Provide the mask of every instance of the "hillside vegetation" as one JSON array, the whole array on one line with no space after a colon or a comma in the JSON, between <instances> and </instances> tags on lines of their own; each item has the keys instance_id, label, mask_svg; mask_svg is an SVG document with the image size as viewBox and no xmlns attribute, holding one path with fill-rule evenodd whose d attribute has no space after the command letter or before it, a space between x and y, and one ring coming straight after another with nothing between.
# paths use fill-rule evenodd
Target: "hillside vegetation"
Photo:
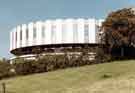
<instances>
[{"instance_id":1,"label":"hillside vegetation","mask_svg":"<svg viewBox=\"0 0 135 93\"><path fill-rule=\"evenodd\" d=\"M71 68L49 72L37 74L25 76L20 76L8 79L2 80L1 79L0 83L5 82L6 84L6 89L7 93L133 93L133 90L135 93L135 83L134 85L135 79L135 61L133 60L128 60L126 61L116 61L109 63L98 64L87 66L72 68Z\"/></svg>"}]
</instances>

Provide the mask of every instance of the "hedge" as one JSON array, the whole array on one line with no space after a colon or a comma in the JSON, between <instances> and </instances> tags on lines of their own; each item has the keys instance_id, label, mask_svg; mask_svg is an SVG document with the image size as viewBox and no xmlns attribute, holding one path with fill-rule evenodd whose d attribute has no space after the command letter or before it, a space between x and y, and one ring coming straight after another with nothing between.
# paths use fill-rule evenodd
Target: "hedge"
<instances>
[{"instance_id":1,"label":"hedge","mask_svg":"<svg viewBox=\"0 0 135 93\"><path fill-rule=\"evenodd\" d=\"M13 65L17 75L25 75L34 73L38 73L51 71L53 70L66 68L71 67L75 67L85 65L93 64L93 61L87 60L86 58L86 61L84 57L87 57L87 54L86 56L84 55L78 55L80 56L72 55L52 55L46 56L48 55L38 58L38 60L34 61L30 60L32 61L28 60L30 61L26 60L21 60L21 62L17 62L17 60ZM18 61L20 61L19 59Z\"/></svg>"},{"instance_id":2,"label":"hedge","mask_svg":"<svg viewBox=\"0 0 135 93\"><path fill-rule=\"evenodd\" d=\"M12 72L12 67L8 61L0 61L0 79L6 78L8 77L15 76L13 75L16 73Z\"/></svg>"}]
</instances>

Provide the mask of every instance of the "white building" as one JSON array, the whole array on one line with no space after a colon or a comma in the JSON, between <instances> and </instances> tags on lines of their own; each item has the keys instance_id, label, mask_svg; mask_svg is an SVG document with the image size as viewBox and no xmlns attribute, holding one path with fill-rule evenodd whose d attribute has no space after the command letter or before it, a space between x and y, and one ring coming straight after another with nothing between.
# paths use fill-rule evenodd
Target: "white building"
<instances>
[{"instance_id":1,"label":"white building","mask_svg":"<svg viewBox=\"0 0 135 93\"><path fill-rule=\"evenodd\" d=\"M13 29L10 33L10 52L16 56L22 56L24 57L29 56L33 56L32 48L39 46L39 47L46 48L55 48L55 44L58 47L62 47L62 44L64 48L64 46L80 44L98 44L99 42L98 43L97 33L99 32L99 28L101 25L103 21L104 20L89 19L85 19L80 18L76 19L64 19L48 20L44 21L32 22L28 24L25 24L19 25ZM30 52L27 52L28 51Z\"/></svg>"}]
</instances>

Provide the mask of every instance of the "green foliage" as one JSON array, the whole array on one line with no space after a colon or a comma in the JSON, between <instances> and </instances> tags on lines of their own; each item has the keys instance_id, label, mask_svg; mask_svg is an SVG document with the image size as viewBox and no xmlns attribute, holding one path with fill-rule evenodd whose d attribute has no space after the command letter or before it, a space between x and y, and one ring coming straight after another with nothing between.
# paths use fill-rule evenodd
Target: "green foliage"
<instances>
[{"instance_id":1,"label":"green foliage","mask_svg":"<svg viewBox=\"0 0 135 93\"><path fill-rule=\"evenodd\" d=\"M14 75L13 71L12 73L11 70L12 67L9 62L5 60L1 61L0 62L0 79L10 77Z\"/></svg>"},{"instance_id":2,"label":"green foliage","mask_svg":"<svg viewBox=\"0 0 135 93\"><path fill-rule=\"evenodd\" d=\"M114 12L110 13L104 22L102 26L103 30L104 31L106 35L105 39L107 44L109 44L111 47L116 46L127 46L134 45L135 39L134 41L135 35L135 11L131 8L123 8L125 9L118 10Z\"/></svg>"},{"instance_id":3,"label":"green foliage","mask_svg":"<svg viewBox=\"0 0 135 93\"><path fill-rule=\"evenodd\" d=\"M94 62L99 63L110 62L112 60L111 55L106 53L103 47L98 47L96 50L96 58L95 56L96 61Z\"/></svg>"},{"instance_id":4,"label":"green foliage","mask_svg":"<svg viewBox=\"0 0 135 93\"><path fill-rule=\"evenodd\" d=\"M114 12L110 13L103 23L102 28L101 28L104 33L103 38L105 39L103 39L105 43L107 46L108 47L104 50L109 54L112 55L113 59L117 56L119 59L119 57L124 58L128 56L133 56L134 59L135 52L134 54L133 54L133 51L125 52L125 48L127 48L132 49L130 48L135 47L135 10L132 8L123 8L125 9L121 9ZM122 47L123 49L123 50L121 49ZM130 54L132 54L132 55L128 55ZM129 53L131 52L132 52L132 53Z\"/></svg>"},{"instance_id":5,"label":"green foliage","mask_svg":"<svg viewBox=\"0 0 135 93\"><path fill-rule=\"evenodd\" d=\"M30 61L23 61L19 62L21 63L17 62L13 64L15 70L17 74L18 75L23 74L21 75L25 75L29 73L32 73L32 62Z\"/></svg>"},{"instance_id":6,"label":"green foliage","mask_svg":"<svg viewBox=\"0 0 135 93\"><path fill-rule=\"evenodd\" d=\"M34 61L20 60L19 58L17 62L17 58L15 63L14 61L14 68L18 76L19 75L25 75L34 73L38 73L51 71L53 70L66 68L71 67L75 67L79 66L88 65L93 63L92 61L88 60L88 56L86 53L85 56L83 52L81 55L71 55L67 54L61 55L46 55L38 58L38 60Z\"/></svg>"}]
</instances>

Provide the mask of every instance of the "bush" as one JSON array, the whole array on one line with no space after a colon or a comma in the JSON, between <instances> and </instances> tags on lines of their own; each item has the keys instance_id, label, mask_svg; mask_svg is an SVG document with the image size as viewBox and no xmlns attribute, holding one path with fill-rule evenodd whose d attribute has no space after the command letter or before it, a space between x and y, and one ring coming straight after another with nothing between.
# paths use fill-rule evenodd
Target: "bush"
<instances>
[{"instance_id":1,"label":"bush","mask_svg":"<svg viewBox=\"0 0 135 93\"><path fill-rule=\"evenodd\" d=\"M70 56L65 54L66 55L55 55L51 56L51 55L38 58L38 60L36 61L31 61L19 59L15 59L17 60L13 63L14 67L15 70L17 75L25 75L29 74L36 73L46 72L58 69L61 69L69 67L74 67L84 65L86 64L84 60L82 63L81 57L77 57L74 55Z\"/></svg>"},{"instance_id":2,"label":"bush","mask_svg":"<svg viewBox=\"0 0 135 93\"><path fill-rule=\"evenodd\" d=\"M102 77L103 79L110 78L113 76L110 74L106 74L102 75Z\"/></svg>"},{"instance_id":3,"label":"bush","mask_svg":"<svg viewBox=\"0 0 135 93\"><path fill-rule=\"evenodd\" d=\"M105 47L97 47L96 52L96 58L95 56L96 60L95 62L98 63L102 63L109 62L113 60L112 57L113 56L106 52L107 51L103 48Z\"/></svg>"},{"instance_id":4,"label":"bush","mask_svg":"<svg viewBox=\"0 0 135 93\"><path fill-rule=\"evenodd\" d=\"M17 58L13 65L17 75L25 75L34 73L38 73L51 71L55 70L60 69L71 67L75 67L79 66L88 65L96 63L97 62L93 62L96 60L89 60L89 56L90 56L87 51L84 54L83 52L79 55L72 54L72 55L64 53L66 54L62 55L47 55L38 57L38 59L36 60L30 61L18 58L18 60Z\"/></svg>"},{"instance_id":5,"label":"bush","mask_svg":"<svg viewBox=\"0 0 135 93\"><path fill-rule=\"evenodd\" d=\"M14 66L15 72L16 70L17 75L24 75L32 73L32 62L30 61L23 61L19 62L21 63L17 62L13 64Z\"/></svg>"},{"instance_id":6,"label":"bush","mask_svg":"<svg viewBox=\"0 0 135 93\"><path fill-rule=\"evenodd\" d=\"M11 72L12 67L8 61L0 61L0 79L4 78L8 78L9 77L14 76L14 74L15 73Z\"/></svg>"}]
</instances>

